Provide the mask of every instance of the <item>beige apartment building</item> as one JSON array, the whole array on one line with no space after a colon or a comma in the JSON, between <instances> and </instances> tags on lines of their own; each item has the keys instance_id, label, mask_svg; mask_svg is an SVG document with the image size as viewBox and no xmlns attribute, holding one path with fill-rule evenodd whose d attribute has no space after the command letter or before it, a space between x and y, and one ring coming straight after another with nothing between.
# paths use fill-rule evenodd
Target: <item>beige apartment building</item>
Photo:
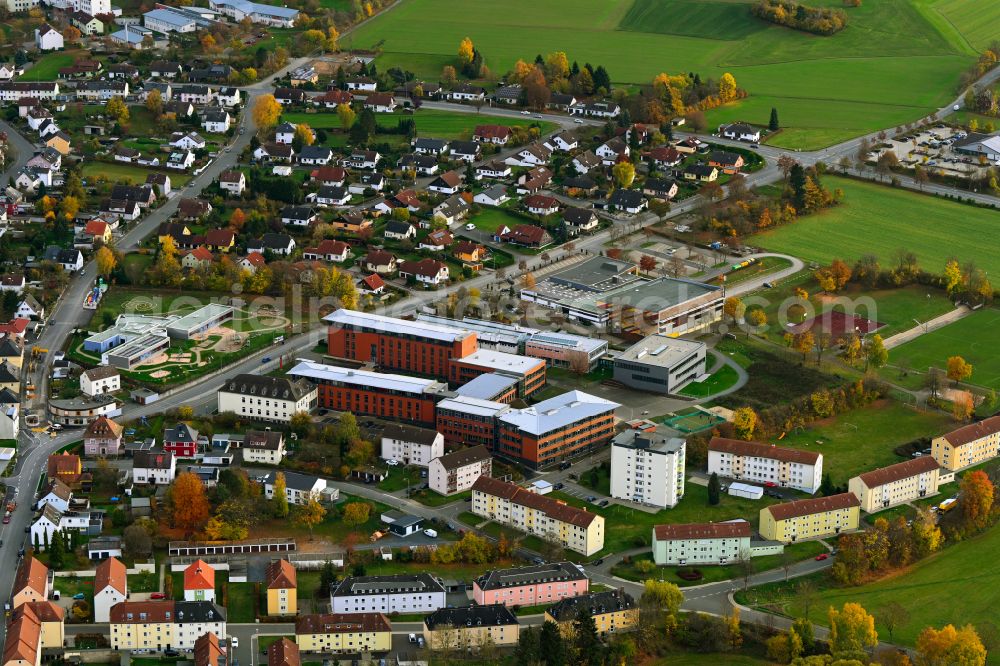
<instances>
[{"instance_id":1,"label":"beige apartment building","mask_svg":"<svg viewBox=\"0 0 1000 666\"><path fill-rule=\"evenodd\" d=\"M849 492L831 496L807 499L773 505L761 510L759 532L764 539L786 543L829 537L844 532L858 529L860 517L860 502L853 493Z\"/></svg>"},{"instance_id":2,"label":"beige apartment building","mask_svg":"<svg viewBox=\"0 0 1000 666\"><path fill-rule=\"evenodd\" d=\"M923 456L861 474L850 479L848 489L859 499L862 512L872 513L916 499L938 493L940 467L933 457Z\"/></svg>"},{"instance_id":3,"label":"beige apartment building","mask_svg":"<svg viewBox=\"0 0 1000 666\"><path fill-rule=\"evenodd\" d=\"M932 440L931 455L944 470L957 471L987 461L1000 455L1000 416L993 416L980 422L968 425L940 436Z\"/></svg>"},{"instance_id":4,"label":"beige apartment building","mask_svg":"<svg viewBox=\"0 0 1000 666\"><path fill-rule=\"evenodd\" d=\"M301 652L341 653L388 652L392 646L392 632L390 622L383 613L339 613L304 615L299 617L295 623L296 642Z\"/></svg>"}]
</instances>

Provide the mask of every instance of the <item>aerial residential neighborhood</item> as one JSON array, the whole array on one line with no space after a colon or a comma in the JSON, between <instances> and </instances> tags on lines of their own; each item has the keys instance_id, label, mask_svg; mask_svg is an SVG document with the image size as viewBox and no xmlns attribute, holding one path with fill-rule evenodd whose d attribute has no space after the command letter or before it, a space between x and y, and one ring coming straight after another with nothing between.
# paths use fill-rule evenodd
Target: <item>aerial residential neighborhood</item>
<instances>
[{"instance_id":1,"label":"aerial residential neighborhood","mask_svg":"<svg viewBox=\"0 0 1000 666\"><path fill-rule=\"evenodd\" d=\"M997 224L1000 220L1000 13L984 0L718 0L455 3L445 0L129 2L8 0L0 56L0 255L0 588L4 589L3 666L54 664L242 666L425 665L984 665L998 663L994 559L1000 544L1000 391Z\"/></svg>"}]
</instances>

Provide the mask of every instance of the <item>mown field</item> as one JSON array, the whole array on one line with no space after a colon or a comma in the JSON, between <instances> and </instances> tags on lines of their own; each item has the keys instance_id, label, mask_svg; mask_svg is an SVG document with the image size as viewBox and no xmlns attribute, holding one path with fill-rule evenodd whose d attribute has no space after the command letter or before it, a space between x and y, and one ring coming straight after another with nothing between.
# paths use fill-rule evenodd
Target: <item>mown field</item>
<instances>
[{"instance_id":1,"label":"mown field","mask_svg":"<svg viewBox=\"0 0 1000 666\"><path fill-rule=\"evenodd\" d=\"M740 119L766 125L771 107L777 107L785 131L771 139L776 145L812 149L874 129L897 125L923 116L950 101L959 73L973 60L980 27L971 19L952 24L923 0L880 0L849 9L850 26L833 37L819 37L763 22L749 15L749 2L725 0L555 0L540 5L529 0L513 0L500 4L479 0L468 0L460 13L449 0L408 0L358 29L346 41L355 48L367 48L382 41L381 68L401 67L435 80L444 65L453 64L460 39L471 37L494 73L505 73L520 58L530 62L538 54L563 49L571 60L605 66L616 83L648 83L658 72L697 72L704 78L717 78L729 70L752 97L708 114L711 123ZM821 0L818 4L841 7L840 0Z\"/></svg>"},{"instance_id":2,"label":"mown field","mask_svg":"<svg viewBox=\"0 0 1000 666\"><path fill-rule=\"evenodd\" d=\"M488 112L478 113L465 113L428 109L421 109L412 114L377 114L376 119L379 128L394 129L402 119L414 119L418 136L445 139L470 139L476 126L484 124L497 124L513 127L526 127L537 123L543 136L556 130L555 123L524 117L515 118L488 115ZM340 129L341 125L336 113L314 113L295 112L282 114L282 121L307 124L314 129Z\"/></svg>"},{"instance_id":3,"label":"mown field","mask_svg":"<svg viewBox=\"0 0 1000 666\"><path fill-rule=\"evenodd\" d=\"M1000 356L996 352L997 332L1000 327L1000 311L991 308L976 312L960 320L919 337L890 351L890 363L895 366L904 365L918 372L902 379L895 368L883 368L883 375L892 380L916 387L920 385L924 372L931 367L946 369L949 356L959 355L973 365L973 373L968 381L974 384L1000 390Z\"/></svg>"},{"instance_id":4,"label":"mown field","mask_svg":"<svg viewBox=\"0 0 1000 666\"><path fill-rule=\"evenodd\" d=\"M802 218L794 223L752 237L748 243L774 251L794 255L806 260L827 263L837 257L851 263L864 254L876 254L884 265L890 263L896 250L904 248L916 254L922 267L931 272L940 273L949 259L954 258L961 263L972 261L991 275L1000 275L1000 255L984 251L983 239L994 237L1000 224L1000 212L978 208L926 195L827 175L823 182L828 188L842 188L845 195L843 204L818 214Z\"/></svg>"}]
</instances>

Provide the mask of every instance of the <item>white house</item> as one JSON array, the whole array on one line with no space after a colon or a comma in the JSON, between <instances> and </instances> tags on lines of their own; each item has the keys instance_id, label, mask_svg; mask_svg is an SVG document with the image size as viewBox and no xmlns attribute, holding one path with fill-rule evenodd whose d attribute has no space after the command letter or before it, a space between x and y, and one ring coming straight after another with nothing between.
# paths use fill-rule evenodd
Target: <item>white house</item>
<instances>
[{"instance_id":1,"label":"white house","mask_svg":"<svg viewBox=\"0 0 1000 666\"><path fill-rule=\"evenodd\" d=\"M489 206L499 206L510 200L510 196L508 195L506 186L498 183L490 186L475 195L473 199L476 204Z\"/></svg>"},{"instance_id":2,"label":"white house","mask_svg":"<svg viewBox=\"0 0 1000 666\"><path fill-rule=\"evenodd\" d=\"M725 138L756 143L760 142L761 134L760 130L750 125L743 123L734 123L720 127L720 133Z\"/></svg>"},{"instance_id":3,"label":"white house","mask_svg":"<svg viewBox=\"0 0 1000 666\"><path fill-rule=\"evenodd\" d=\"M197 133L193 132L185 134L178 132L171 136L170 146L186 150L195 150L204 149L207 144L206 140Z\"/></svg>"},{"instance_id":4,"label":"white house","mask_svg":"<svg viewBox=\"0 0 1000 666\"><path fill-rule=\"evenodd\" d=\"M221 174L219 184L221 189L230 193L236 196L241 196L246 187L246 181L245 174L241 171L226 171Z\"/></svg>"},{"instance_id":5,"label":"white house","mask_svg":"<svg viewBox=\"0 0 1000 666\"><path fill-rule=\"evenodd\" d=\"M292 144L297 126L297 125L287 122L283 122L275 129L275 142L282 144Z\"/></svg>"},{"instance_id":6,"label":"white house","mask_svg":"<svg viewBox=\"0 0 1000 666\"><path fill-rule=\"evenodd\" d=\"M492 470L492 458L488 450L483 445L477 445L438 457L432 460L428 468L428 481L430 489L442 495L448 496L469 490L480 476L491 476Z\"/></svg>"},{"instance_id":7,"label":"white house","mask_svg":"<svg viewBox=\"0 0 1000 666\"><path fill-rule=\"evenodd\" d=\"M202 114L202 127L206 132L215 133L226 133L230 128L232 119L227 111L223 109L209 109Z\"/></svg>"},{"instance_id":8,"label":"white house","mask_svg":"<svg viewBox=\"0 0 1000 666\"><path fill-rule=\"evenodd\" d=\"M286 487L286 498L290 504L302 505L314 499L318 499L328 495L326 480L321 478L289 471L277 472L271 471L264 481L265 498L274 499L274 486L277 473L284 474Z\"/></svg>"},{"instance_id":9,"label":"white house","mask_svg":"<svg viewBox=\"0 0 1000 666\"><path fill-rule=\"evenodd\" d=\"M118 370L111 366L100 366L87 370L80 375L80 384L81 392L88 396L93 396L117 391L121 389L121 377Z\"/></svg>"},{"instance_id":10,"label":"white house","mask_svg":"<svg viewBox=\"0 0 1000 666\"><path fill-rule=\"evenodd\" d=\"M568 152L574 150L579 146L579 142L576 136L571 131L564 131L554 135L545 141L545 146L553 152L557 151Z\"/></svg>"},{"instance_id":11,"label":"white house","mask_svg":"<svg viewBox=\"0 0 1000 666\"><path fill-rule=\"evenodd\" d=\"M612 440L610 489L612 497L658 508L673 508L684 495L685 483L685 459L686 447L683 439L664 436L654 432L644 432L629 429L622 432Z\"/></svg>"},{"instance_id":12,"label":"white house","mask_svg":"<svg viewBox=\"0 0 1000 666\"><path fill-rule=\"evenodd\" d=\"M184 151L174 152L170 154L166 165L167 168L171 168L183 170L189 168L194 164L195 156L193 152L184 150Z\"/></svg>"},{"instance_id":13,"label":"white house","mask_svg":"<svg viewBox=\"0 0 1000 666\"><path fill-rule=\"evenodd\" d=\"M32 320L39 320L44 318L44 308L32 295L27 294L18 305L13 318L20 318Z\"/></svg>"},{"instance_id":14,"label":"white house","mask_svg":"<svg viewBox=\"0 0 1000 666\"><path fill-rule=\"evenodd\" d=\"M333 152L329 147L321 146L303 146L299 152L298 160L300 164L307 165L319 165L321 166L329 164L333 158Z\"/></svg>"},{"instance_id":15,"label":"white house","mask_svg":"<svg viewBox=\"0 0 1000 666\"><path fill-rule=\"evenodd\" d=\"M110 609L116 604L126 601L128 597L127 574L126 566L115 557L109 557L101 562L97 567L94 583L94 621L98 623L107 623L110 619Z\"/></svg>"},{"instance_id":16,"label":"white house","mask_svg":"<svg viewBox=\"0 0 1000 666\"><path fill-rule=\"evenodd\" d=\"M176 459L172 453L159 451L140 451L133 454L133 483L140 484L169 485L174 479L176 475Z\"/></svg>"},{"instance_id":17,"label":"white house","mask_svg":"<svg viewBox=\"0 0 1000 666\"><path fill-rule=\"evenodd\" d=\"M298 412L311 412L317 405L317 387L305 380L286 377L275 377L252 374L240 374L226 381L218 391L218 409L220 413L233 412L239 416L262 421L290 422L292 416Z\"/></svg>"},{"instance_id":18,"label":"white house","mask_svg":"<svg viewBox=\"0 0 1000 666\"><path fill-rule=\"evenodd\" d=\"M381 444L381 457L386 460L395 460L407 465L427 467L433 459L438 458L444 454L444 435L434 430L407 425L393 423L387 425L382 435Z\"/></svg>"},{"instance_id":19,"label":"white house","mask_svg":"<svg viewBox=\"0 0 1000 666\"><path fill-rule=\"evenodd\" d=\"M285 444L284 435L280 432L268 430L269 431L250 431L246 433L242 447L244 463L252 464L253 463L273 465L279 465L285 453Z\"/></svg>"},{"instance_id":20,"label":"white house","mask_svg":"<svg viewBox=\"0 0 1000 666\"><path fill-rule=\"evenodd\" d=\"M408 260L399 262L399 276L405 279L412 276L417 282L436 286L449 281L450 277L449 269L447 265L439 261L430 258L426 258L418 261Z\"/></svg>"},{"instance_id":21,"label":"white house","mask_svg":"<svg viewBox=\"0 0 1000 666\"><path fill-rule=\"evenodd\" d=\"M0 439L17 439L19 435L20 421L20 401L17 395L7 388L0 388Z\"/></svg>"},{"instance_id":22,"label":"white house","mask_svg":"<svg viewBox=\"0 0 1000 666\"><path fill-rule=\"evenodd\" d=\"M62 35L53 28L47 24L44 24L35 30L35 43L39 50L44 51L56 50L64 48L64 40Z\"/></svg>"},{"instance_id":23,"label":"white house","mask_svg":"<svg viewBox=\"0 0 1000 666\"><path fill-rule=\"evenodd\" d=\"M65 537L67 530L74 530L80 532L86 532L91 526L91 512L60 512L52 505L45 505L40 515L30 528L32 544L38 544L38 549L44 551L51 542L52 536L56 531L63 532Z\"/></svg>"},{"instance_id":24,"label":"white house","mask_svg":"<svg viewBox=\"0 0 1000 666\"><path fill-rule=\"evenodd\" d=\"M823 460L823 454L761 443L714 437L708 445L708 474L716 473L720 477L765 484L770 483L783 487L788 487L815 494L821 483Z\"/></svg>"},{"instance_id":25,"label":"white house","mask_svg":"<svg viewBox=\"0 0 1000 666\"><path fill-rule=\"evenodd\" d=\"M72 489L59 479L55 479L42 490L41 496L37 502L37 507L40 509L47 505L51 505L61 514L69 510L70 503L73 497Z\"/></svg>"}]
</instances>

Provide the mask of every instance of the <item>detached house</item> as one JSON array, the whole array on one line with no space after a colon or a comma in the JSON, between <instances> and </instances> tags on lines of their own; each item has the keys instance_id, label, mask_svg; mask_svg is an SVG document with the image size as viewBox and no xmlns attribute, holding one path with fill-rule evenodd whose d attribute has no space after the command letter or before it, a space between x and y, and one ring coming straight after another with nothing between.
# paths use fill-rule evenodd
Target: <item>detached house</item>
<instances>
[{"instance_id":1,"label":"detached house","mask_svg":"<svg viewBox=\"0 0 1000 666\"><path fill-rule=\"evenodd\" d=\"M133 480L135 484L169 485L174 479L176 475L176 458L173 454L156 451L136 451L133 455Z\"/></svg>"},{"instance_id":2,"label":"detached house","mask_svg":"<svg viewBox=\"0 0 1000 666\"><path fill-rule=\"evenodd\" d=\"M351 247L347 243L337 240L325 239L317 246L304 249L303 254L304 259L311 260L317 260L341 263L347 260L351 254Z\"/></svg>"},{"instance_id":3,"label":"detached house","mask_svg":"<svg viewBox=\"0 0 1000 666\"><path fill-rule=\"evenodd\" d=\"M498 145L506 145L512 136L512 131L510 127L499 125L478 125L473 132L473 140L477 142Z\"/></svg>"},{"instance_id":4,"label":"detached house","mask_svg":"<svg viewBox=\"0 0 1000 666\"><path fill-rule=\"evenodd\" d=\"M318 219L318 215L312 208L299 206L287 206L281 210L281 220L283 224L301 227L305 227L315 223Z\"/></svg>"},{"instance_id":5,"label":"detached house","mask_svg":"<svg viewBox=\"0 0 1000 666\"><path fill-rule=\"evenodd\" d=\"M538 194L534 194L527 197L523 200L523 204L530 213L541 216L553 214L558 212L560 207L559 201L552 197Z\"/></svg>"},{"instance_id":6,"label":"detached house","mask_svg":"<svg viewBox=\"0 0 1000 666\"><path fill-rule=\"evenodd\" d=\"M323 207L332 206L345 206L350 202L351 196L350 190L346 187L340 186L322 186L313 196L313 200L317 206Z\"/></svg>"},{"instance_id":7,"label":"detached house","mask_svg":"<svg viewBox=\"0 0 1000 666\"><path fill-rule=\"evenodd\" d=\"M391 93L382 93L376 92L368 95L363 104L364 108L369 109L377 113L390 113L395 109L397 105Z\"/></svg>"},{"instance_id":8,"label":"detached house","mask_svg":"<svg viewBox=\"0 0 1000 666\"><path fill-rule=\"evenodd\" d=\"M481 152L481 145L474 141L453 141L450 145L449 154L452 159L468 162L473 162L479 159Z\"/></svg>"},{"instance_id":9,"label":"detached house","mask_svg":"<svg viewBox=\"0 0 1000 666\"><path fill-rule=\"evenodd\" d=\"M178 425L165 431L163 439L164 450L179 457L189 458L193 458L198 451L199 432L185 423L179 423Z\"/></svg>"},{"instance_id":10,"label":"detached house","mask_svg":"<svg viewBox=\"0 0 1000 666\"><path fill-rule=\"evenodd\" d=\"M383 231L385 238L397 240L405 240L415 238L416 234L416 229L412 224L398 220L390 220Z\"/></svg>"},{"instance_id":11,"label":"detached house","mask_svg":"<svg viewBox=\"0 0 1000 666\"><path fill-rule=\"evenodd\" d=\"M258 464L279 465L285 453L285 446L284 435L280 432L267 430L269 431L251 431L246 434L242 448L244 462L248 464Z\"/></svg>"},{"instance_id":12,"label":"detached house","mask_svg":"<svg viewBox=\"0 0 1000 666\"><path fill-rule=\"evenodd\" d=\"M220 176L219 184L221 189L236 196L241 196L246 188L246 179L243 171L236 171L231 170L223 172Z\"/></svg>"},{"instance_id":13,"label":"detached house","mask_svg":"<svg viewBox=\"0 0 1000 666\"><path fill-rule=\"evenodd\" d=\"M745 164L743 156L737 153L722 151L714 151L708 154L707 161L710 166L718 168L725 174L737 174Z\"/></svg>"},{"instance_id":14,"label":"detached house","mask_svg":"<svg viewBox=\"0 0 1000 666\"><path fill-rule=\"evenodd\" d=\"M647 178L643 185L642 194L650 198L665 201L672 199L678 193L678 187L677 182L671 179Z\"/></svg>"},{"instance_id":15,"label":"detached house","mask_svg":"<svg viewBox=\"0 0 1000 666\"><path fill-rule=\"evenodd\" d=\"M462 177L457 171L449 171L435 178L427 187L428 190L444 194L456 194L462 186Z\"/></svg>"},{"instance_id":16,"label":"detached house","mask_svg":"<svg viewBox=\"0 0 1000 666\"><path fill-rule=\"evenodd\" d=\"M510 200L510 196L508 195L506 186L498 183L491 186L476 194L473 199L476 204L490 206L499 206Z\"/></svg>"},{"instance_id":17,"label":"detached house","mask_svg":"<svg viewBox=\"0 0 1000 666\"><path fill-rule=\"evenodd\" d=\"M433 231L424 238L418 245L418 249L423 249L435 252L442 251L454 241L452 234L446 230L442 229Z\"/></svg>"},{"instance_id":18,"label":"detached house","mask_svg":"<svg viewBox=\"0 0 1000 666\"><path fill-rule=\"evenodd\" d=\"M386 275L394 273L398 270L398 265L397 258L392 254L384 250L371 250L362 262L365 270L380 275Z\"/></svg>"},{"instance_id":19,"label":"detached house","mask_svg":"<svg viewBox=\"0 0 1000 666\"><path fill-rule=\"evenodd\" d=\"M526 224L518 225L513 229L503 226L497 230L495 238L500 241L528 247L539 248L544 247L552 243L552 236L543 228L538 226Z\"/></svg>"},{"instance_id":20,"label":"detached house","mask_svg":"<svg viewBox=\"0 0 1000 666\"><path fill-rule=\"evenodd\" d=\"M81 392L88 396L92 396L117 391L121 389L121 378L117 369L110 366L100 366L83 372L80 377L80 384ZM101 417L90 425L92 425L105 417Z\"/></svg>"},{"instance_id":21,"label":"detached house","mask_svg":"<svg viewBox=\"0 0 1000 666\"><path fill-rule=\"evenodd\" d=\"M215 133L226 133L230 128L232 119L229 114L225 109L208 109L202 115L202 127L206 132Z\"/></svg>"},{"instance_id":22,"label":"detached house","mask_svg":"<svg viewBox=\"0 0 1000 666\"><path fill-rule=\"evenodd\" d=\"M734 124L724 125L719 128L720 133L724 138L742 141L757 143L760 141L761 133L759 129L745 123L732 123Z\"/></svg>"},{"instance_id":23,"label":"detached house","mask_svg":"<svg viewBox=\"0 0 1000 666\"><path fill-rule=\"evenodd\" d=\"M448 266L439 261L428 258L417 261L402 261L399 265L399 276L407 279L412 277L419 283L428 284L437 286L448 281L450 279Z\"/></svg>"},{"instance_id":24,"label":"detached house","mask_svg":"<svg viewBox=\"0 0 1000 666\"><path fill-rule=\"evenodd\" d=\"M576 235L580 233L596 230L599 224L599 218L593 210L570 206L564 209L562 213L563 220L570 235Z\"/></svg>"},{"instance_id":25,"label":"detached house","mask_svg":"<svg viewBox=\"0 0 1000 666\"><path fill-rule=\"evenodd\" d=\"M506 163L512 166L534 167L547 164L551 156L551 150L542 144L536 143L525 147L506 159Z\"/></svg>"},{"instance_id":26,"label":"detached house","mask_svg":"<svg viewBox=\"0 0 1000 666\"><path fill-rule=\"evenodd\" d=\"M512 172L511 167L503 161L495 160L483 164L476 167L475 172L475 177L477 181L485 178L496 179L509 178Z\"/></svg>"},{"instance_id":27,"label":"detached house","mask_svg":"<svg viewBox=\"0 0 1000 666\"><path fill-rule=\"evenodd\" d=\"M597 148L595 154L602 159L602 163L606 166L612 166L620 160L629 156L630 150L627 144L621 139L616 137L609 140Z\"/></svg>"},{"instance_id":28,"label":"detached house","mask_svg":"<svg viewBox=\"0 0 1000 666\"><path fill-rule=\"evenodd\" d=\"M118 456L122 450L122 439L123 427L105 416L100 416L87 426L84 432L84 453L88 456Z\"/></svg>"},{"instance_id":29,"label":"detached house","mask_svg":"<svg viewBox=\"0 0 1000 666\"><path fill-rule=\"evenodd\" d=\"M286 234L270 233L266 233L260 238L249 241L247 249L248 253L256 252L262 255L269 251L275 254L286 256L291 254L296 246L293 238Z\"/></svg>"}]
</instances>

